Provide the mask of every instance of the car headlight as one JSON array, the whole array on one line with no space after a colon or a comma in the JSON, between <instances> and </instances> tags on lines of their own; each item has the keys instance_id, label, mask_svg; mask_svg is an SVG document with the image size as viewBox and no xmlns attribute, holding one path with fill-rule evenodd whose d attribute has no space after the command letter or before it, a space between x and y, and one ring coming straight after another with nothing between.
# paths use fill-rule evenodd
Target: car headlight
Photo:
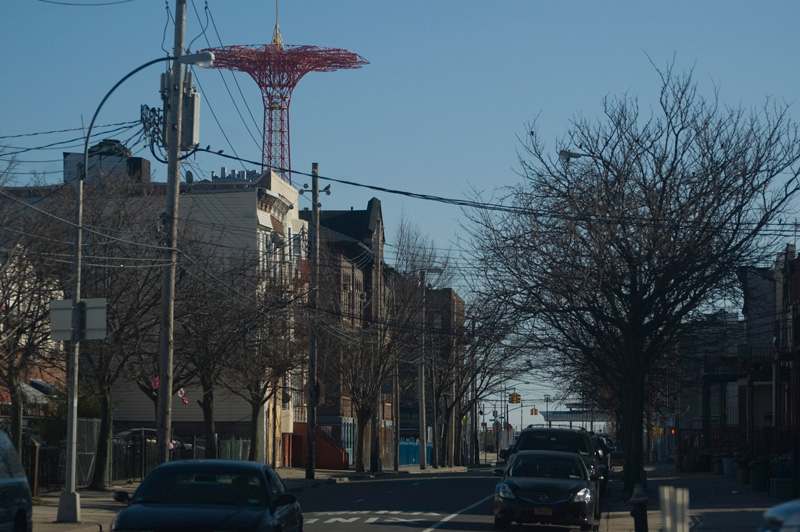
<instances>
[{"instance_id":1,"label":"car headlight","mask_svg":"<svg viewBox=\"0 0 800 532\"><path fill-rule=\"evenodd\" d=\"M515 494L508 485L504 483L499 483L496 488L496 495L502 498L506 498L511 499L515 498Z\"/></svg>"},{"instance_id":2,"label":"car headlight","mask_svg":"<svg viewBox=\"0 0 800 532\"><path fill-rule=\"evenodd\" d=\"M592 490L588 488L583 488L574 495L574 502L587 503L591 502L593 495Z\"/></svg>"}]
</instances>

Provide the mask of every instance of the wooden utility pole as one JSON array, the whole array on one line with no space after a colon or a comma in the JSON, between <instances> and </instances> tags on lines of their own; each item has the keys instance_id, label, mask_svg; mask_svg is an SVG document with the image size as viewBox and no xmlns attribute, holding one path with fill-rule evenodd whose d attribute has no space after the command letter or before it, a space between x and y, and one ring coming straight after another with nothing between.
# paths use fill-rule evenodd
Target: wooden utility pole
<instances>
[{"instance_id":1,"label":"wooden utility pole","mask_svg":"<svg viewBox=\"0 0 800 532\"><path fill-rule=\"evenodd\" d=\"M421 347L418 371L419 409L419 449L420 453L419 460L419 466L421 470L426 470L426 452L427 448L426 435L427 428L426 421L426 406L425 379L426 375L425 368L425 317L426 289L425 270L420 270L420 280L422 287L422 307L421 312L422 318L421 343Z\"/></svg>"},{"instance_id":2,"label":"wooden utility pole","mask_svg":"<svg viewBox=\"0 0 800 532\"><path fill-rule=\"evenodd\" d=\"M473 464L477 465L480 464L479 434L480 428L478 417L479 408L478 408L477 385L477 376L476 355L477 349L475 331L475 318L473 318L472 324L472 334L471 338L472 348L471 364L472 370L472 395L474 403L473 408L473 422L474 432L473 436L474 450L474 457Z\"/></svg>"},{"instance_id":3,"label":"wooden utility pole","mask_svg":"<svg viewBox=\"0 0 800 532\"><path fill-rule=\"evenodd\" d=\"M309 229L309 249L311 267L309 299L309 306L311 314L310 341L310 349L308 363L308 377L307 438L306 479L315 479L315 443L317 396L318 390L316 372L317 344L317 300L319 265L319 198L318 163L312 163L312 214L311 225Z\"/></svg>"},{"instance_id":4,"label":"wooden utility pole","mask_svg":"<svg viewBox=\"0 0 800 532\"><path fill-rule=\"evenodd\" d=\"M184 50L186 7L186 0L176 0L174 47L169 99L169 107L167 115L168 145L168 174L167 179L165 229L168 240L168 249L166 253L170 265L163 270L162 283L159 355L159 378L157 412L157 463L163 463L169 460L169 446L171 439L173 364L175 282L177 267L178 219L180 181L181 128L183 99L183 65L178 61Z\"/></svg>"},{"instance_id":5,"label":"wooden utility pole","mask_svg":"<svg viewBox=\"0 0 800 532\"><path fill-rule=\"evenodd\" d=\"M399 452L400 430L400 407L399 402L400 398L399 377L399 362L395 357L393 372L393 398L392 402L393 418L393 470L398 473L399 469Z\"/></svg>"}]
</instances>

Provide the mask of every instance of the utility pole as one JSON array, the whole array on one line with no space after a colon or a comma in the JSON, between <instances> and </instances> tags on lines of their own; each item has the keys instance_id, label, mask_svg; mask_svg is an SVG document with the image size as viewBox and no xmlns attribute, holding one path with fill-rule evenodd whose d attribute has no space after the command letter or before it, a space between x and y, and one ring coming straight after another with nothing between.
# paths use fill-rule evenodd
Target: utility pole
<instances>
[{"instance_id":1,"label":"utility pole","mask_svg":"<svg viewBox=\"0 0 800 532\"><path fill-rule=\"evenodd\" d=\"M546 404L546 419L548 427L552 426L552 425L549 419L549 409L550 395L545 395L544 397Z\"/></svg>"},{"instance_id":2,"label":"utility pole","mask_svg":"<svg viewBox=\"0 0 800 532\"><path fill-rule=\"evenodd\" d=\"M82 246L83 183L87 176L88 166L86 156L79 176L76 183L77 191L75 251L75 267L72 300L72 352L68 361L68 390L67 449L65 479L65 488L60 496L57 517L57 522L81 522L81 515L80 496L76 490L77 442L78 370L81 336L83 332L82 314L84 309L80 296L81 286ZM88 153L89 138L87 134L85 153Z\"/></svg>"},{"instance_id":3,"label":"utility pole","mask_svg":"<svg viewBox=\"0 0 800 532\"><path fill-rule=\"evenodd\" d=\"M419 395L419 442L420 450L419 465L421 470L425 470L426 466L427 436L425 395L425 334L426 326L425 317L426 295L426 272L424 269L420 271L420 280L422 287L422 311L421 350L420 354L418 383Z\"/></svg>"},{"instance_id":4,"label":"utility pole","mask_svg":"<svg viewBox=\"0 0 800 532\"><path fill-rule=\"evenodd\" d=\"M172 71L169 92L169 111L167 115L168 149L168 170L166 196L165 230L169 240L166 253L170 265L164 269L162 277L162 289L159 354L159 371L157 431L157 463L163 463L169 460L169 446L171 439L173 364L175 282L177 267L178 219L180 183L180 160L183 95L183 65L178 61L184 50L186 7L186 0L176 0L175 28Z\"/></svg>"},{"instance_id":5,"label":"utility pole","mask_svg":"<svg viewBox=\"0 0 800 532\"><path fill-rule=\"evenodd\" d=\"M398 473L399 467L399 449L400 427L400 407L399 402L400 398L399 377L399 361L395 358L393 373L393 416L394 420L393 441L393 470Z\"/></svg>"},{"instance_id":6,"label":"utility pole","mask_svg":"<svg viewBox=\"0 0 800 532\"><path fill-rule=\"evenodd\" d=\"M438 424L437 404L436 377L436 354L434 349L431 358L431 405L433 432L433 441L432 450L431 465L434 469L439 467L439 451Z\"/></svg>"},{"instance_id":7,"label":"utility pole","mask_svg":"<svg viewBox=\"0 0 800 532\"><path fill-rule=\"evenodd\" d=\"M310 330L310 348L308 364L308 380L307 387L309 391L308 396L307 421L307 440L306 479L315 479L315 443L317 396L316 369L317 347L317 300L319 265L319 202L318 163L312 163L312 218L309 230L309 239L311 267L309 299L309 306L311 313L312 322Z\"/></svg>"},{"instance_id":8,"label":"utility pole","mask_svg":"<svg viewBox=\"0 0 800 532\"><path fill-rule=\"evenodd\" d=\"M475 332L476 325L473 317L472 326L472 364L472 394L474 403L473 408L474 442L474 459L473 463L476 465L480 465L479 432L480 428L478 416L477 377L476 355L477 351Z\"/></svg>"}]
</instances>

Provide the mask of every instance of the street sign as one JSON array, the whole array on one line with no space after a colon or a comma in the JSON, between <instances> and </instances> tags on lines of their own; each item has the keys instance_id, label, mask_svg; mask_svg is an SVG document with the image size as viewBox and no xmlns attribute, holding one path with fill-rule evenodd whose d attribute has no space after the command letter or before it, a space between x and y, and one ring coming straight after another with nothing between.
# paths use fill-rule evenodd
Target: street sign
<instances>
[{"instance_id":1,"label":"street sign","mask_svg":"<svg viewBox=\"0 0 800 532\"><path fill-rule=\"evenodd\" d=\"M106 298L89 298L80 301L84 308L85 317L81 340L105 339L106 335ZM72 327L73 305L72 300L52 300L51 305L51 341L72 341Z\"/></svg>"}]
</instances>

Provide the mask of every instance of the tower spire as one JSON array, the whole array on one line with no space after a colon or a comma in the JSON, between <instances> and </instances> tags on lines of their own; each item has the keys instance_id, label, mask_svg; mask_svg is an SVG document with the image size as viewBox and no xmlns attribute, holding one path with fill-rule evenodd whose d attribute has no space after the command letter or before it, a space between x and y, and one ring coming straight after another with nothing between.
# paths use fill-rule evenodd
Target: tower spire
<instances>
[{"instance_id":1,"label":"tower spire","mask_svg":"<svg viewBox=\"0 0 800 532\"><path fill-rule=\"evenodd\" d=\"M282 50L284 49L284 44L280 32L278 20L278 13L279 15L278 6L278 0L276 0L275 5L275 26L272 39L272 44Z\"/></svg>"}]
</instances>

